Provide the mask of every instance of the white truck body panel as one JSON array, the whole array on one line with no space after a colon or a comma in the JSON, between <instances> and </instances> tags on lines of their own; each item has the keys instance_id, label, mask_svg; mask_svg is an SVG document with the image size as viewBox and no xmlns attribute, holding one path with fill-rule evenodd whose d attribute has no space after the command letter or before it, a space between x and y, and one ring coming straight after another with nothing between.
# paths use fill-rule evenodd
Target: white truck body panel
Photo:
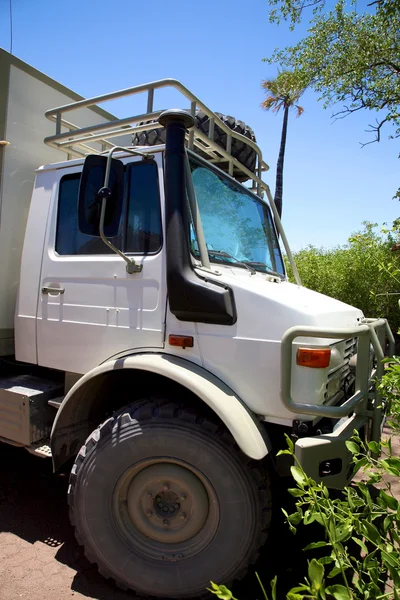
<instances>
[{"instance_id":1,"label":"white truck body panel","mask_svg":"<svg viewBox=\"0 0 400 600\"><path fill-rule=\"evenodd\" d=\"M363 316L359 310L333 299L285 281L278 283L259 273L255 275L238 266L218 265L218 280L233 288L239 318L236 324L230 327L178 321L167 308L165 269L165 245L156 256L134 257L145 265L141 274L127 275L124 260L116 255L59 256L55 251L55 235L59 181L64 175L79 172L83 164L81 159L49 166L38 171L23 254L23 273L16 322L17 358L32 363L37 351L39 365L84 374L110 359L147 350L155 352L160 349L200 365L226 383L246 404L252 411L277 424L288 425L297 417L284 406L280 398L280 343L285 330L299 323L329 328L357 326ZM293 398L298 402L307 402L311 397L316 404L323 404L328 369L305 369L296 365L293 360ZM168 346L169 334L189 335L194 338L194 348L184 349ZM158 168L162 217L164 223L164 191L161 151L155 153ZM65 294L41 294L41 288L48 285L64 288ZM327 346L328 340L301 340L308 346ZM125 158L125 164L139 159ZM47 221L46 234L43 225Z\"/></svg>"},{"instance_id":2,"label":"white truck body panel","mask_svg":"<svg viewBox=\"0 0 400 600\"><path fill-rule=\"evenodd\" d=\"M288 425L298 416L286 409L280 398L281 339L286 330L300 322L305 325L330 328L341 327L356 327L363 316L361 311L334 299L285 281L278 283L270 281L261 273L254 275L238 267L217 266L221 274L219 280L230 286L234 291L237 310L240 317L232 328L200 323L196 325L198 343L203 366L224 381L242 398L253 412L263 415L268 421ZM293 364L293 398L299 402L307 402L312 398L314 403L323 404L328 369L310 369L297 366L294 351ZM299 339L300 345L329 347L329 340Z\"/></svg>"},{"instance_id":3,"label":"white truck body panel","mask_svg":"<svg viewBox=\"0 0 400 600\"><path fill-rule=\"evenodd\" d=\"M65 160L66 154L43 144L44 137L53 133L54 125L43 115L49 106L75 101L81 97L0 48L0 140L8 141L10 145L0 147L0 254L1 258L0 281L0 355L12 354L14 346L14 318L15 304L20 272L20 263L25 230L35 177L35 171L40 165ZM80 123L94 124L106 122L114 117L96 107L92 109L83 109L76 114ZM37 219L45 217L40 209L41 214ZM32 359L31 350L28 355ZM38 228L43 225L38 222Z\"/></svg>"},{"instance_id":4,"label":"white truck body panel","mask_svg":"<svg viewBox=\"0 0 400 600\"><path fill-rule=\"evenodd\" d=\"M61 370L84 374L111 357L127 351L142 348L163 348L166 302L165 269L165 254L162 247L158 254L142 257L135 255L135 260L143 265L143 271L132 276L126 272L125 263L118 255L93 255L59 256L55 250L57 211L58 184L62 176L79 171L81 167L69 169L58 169L51 174L54 184L46 193L53 198L44 247L37 308L37 332L38 364ZM162 155L158 154L155 159L158 166L161 206L163 207L163 182ZM40 289L47 285L65 288L64 294L43 294ZM37 181L40 186L42 173L38 173ZM24 318L18 310L18 320ZM46 178L49 172L44 172Z\"/></svg>"}]
</instances>

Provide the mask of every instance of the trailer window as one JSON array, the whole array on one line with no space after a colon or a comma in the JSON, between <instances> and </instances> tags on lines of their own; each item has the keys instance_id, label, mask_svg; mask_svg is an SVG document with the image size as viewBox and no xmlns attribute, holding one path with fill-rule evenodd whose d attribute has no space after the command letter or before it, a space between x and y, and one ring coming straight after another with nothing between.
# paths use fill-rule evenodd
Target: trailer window
<instances>
[{"instance_id":1,"label":"trailer window","mask_svg":"<svg viewBox=\"0 0 400 600\"><path fill-rule=\"evenodd\" d=\"M123 216L119 233L111 240L113 244L128 254L150 254L158 252L162 243L160 204L157 166L155 162L139 162L130 164L126 170ZM90 255L109 254L113 252L102 242L100 238L84 234L79 231L77 209L80 178L80 173L65 176L60 180L55 250L59 255Z\"/></svg>"}]
</instances>

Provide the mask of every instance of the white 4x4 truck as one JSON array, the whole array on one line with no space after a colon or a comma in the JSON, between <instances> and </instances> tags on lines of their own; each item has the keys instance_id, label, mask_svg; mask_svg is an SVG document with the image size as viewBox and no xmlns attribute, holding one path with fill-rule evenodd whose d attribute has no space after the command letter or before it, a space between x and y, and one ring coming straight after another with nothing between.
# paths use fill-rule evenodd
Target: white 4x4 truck
<instances>
[{"instance_id":1,"label":"white 4x4 truck","mask_svg":"<svg viewBox=\"0 0 400 600\"><path fill-rule=\"evenodd\" d=\"M52 458L55 472L70 470L68 497L72 523L89 559L123 588L165 598L193 598L203 595L210 579L228 585L245 572L266 540L271 514L271 475L288 472L275 455L285 445L284 432L293 437L299 461L310 476L332 488L342 488L351 476L351 458L344 444L357 428L370 439L380 440L384 403L374 389L388 338L390 352L394 339L384 319L365 319L360 310L302 287L269 188L260 178L267 165L245 124L212 112L177 80L164 80L85 100L2 52L2 128L0 314L1 355L0 435L3 442L26 447L30 452ZM145 93L148 108L141 114L117 119L97 108L98 103ZM170 86L181 93L184 110L154 111L154 91ZM288 283L278 241L280 235L298 283ZM60 107L42 113L43 102Z\"/></svg>"}]
</instances>

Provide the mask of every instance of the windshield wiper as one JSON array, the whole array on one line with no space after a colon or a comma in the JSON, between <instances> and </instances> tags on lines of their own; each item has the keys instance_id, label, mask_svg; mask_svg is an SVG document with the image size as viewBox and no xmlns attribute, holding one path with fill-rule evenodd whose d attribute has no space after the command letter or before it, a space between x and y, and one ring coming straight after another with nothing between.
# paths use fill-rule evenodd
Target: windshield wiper
<instances>
[{"instance_id":1,"label":"windshield wiper","mask_svg":"<svg viewBox=\"0 0 400 600\"><path fill-rule=\"evenodd\" d=\"M234 260L238 265L242 265L243 266L247 269L253 274L257 274L257 271L252 267L250 262L247 262L241 261L228 253L224 251L208 249L209 256L211 254L222 257L228 258Z\"/></svg>"},{"instance_id":2,"label":"windshield wiper","mask_svg":"<svg viewBox=\"0 0 400 600\"><path fill-rule=\"evenodd\" d=\"M257 266L265 268L266 273L273 275L280 278L281 279L283 279L283 275L269 268L265 263L256 261L246 261L246 264L250 265L254 267Z\"/></svg>"}]
</instances>

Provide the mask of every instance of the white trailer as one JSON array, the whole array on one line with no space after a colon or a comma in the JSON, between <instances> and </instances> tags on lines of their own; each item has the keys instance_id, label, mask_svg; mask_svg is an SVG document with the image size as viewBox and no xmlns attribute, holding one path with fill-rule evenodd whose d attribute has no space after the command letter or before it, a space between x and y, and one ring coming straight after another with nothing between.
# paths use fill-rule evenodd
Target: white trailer
<instances>
[{"instance_id":1,"label":"white trailer","mask_svg":"<svg viewBox=\"0 0 400 600\"><path fill-rule=\"evenodd\" d=\"M285 446L284 433L292 437L298 461L313 479L341 489L352 477L351 457L345 443L357 428L367 439L379 440L386 401L376 392L375 381L382 375L384 352L393 353L394 340L385 319L366 319L360 310L303 288L268 186L261 178L267 168L250 128L231 118L213 112L179 81L167 79L84 100L3 52L1 58L0 137L11 145L1 145L0 322L3 355L11 352L14 340L16 361L0 362L0 440L52 459L55 472L70 472L68 495L72 523L89 559L123 588L162 598L202 597L211 579L228 585L245 573L267 538L273 496L271 470L283 477L289 471L275 454ZM97 108L99 103L144 94L144 112L117 119ZM182 109L156 110L157 90L167 87L180 92ZM296 277L296 284L288 282L278 240L278 232Z\"/></svg>"},{"instance_id":2,"label":"white trailer","mask_svg":"<svg viewBox=\"0 0 400 600\"><path fill-rule=\"evenodd\" d=\"M42 165L66 160L66 153L43 144L44 138L53 132L52 124L44 115L48 107L80 100L82 97L0 48L0 253L1 259L0 280L0 356L10 355L14 354L14 319L16 296L18 287L22 249L27 218L37 169ZM116 118L96 106L77 112L77 125L92 125L106 122Z\"/></svg>"}]
</instances>

